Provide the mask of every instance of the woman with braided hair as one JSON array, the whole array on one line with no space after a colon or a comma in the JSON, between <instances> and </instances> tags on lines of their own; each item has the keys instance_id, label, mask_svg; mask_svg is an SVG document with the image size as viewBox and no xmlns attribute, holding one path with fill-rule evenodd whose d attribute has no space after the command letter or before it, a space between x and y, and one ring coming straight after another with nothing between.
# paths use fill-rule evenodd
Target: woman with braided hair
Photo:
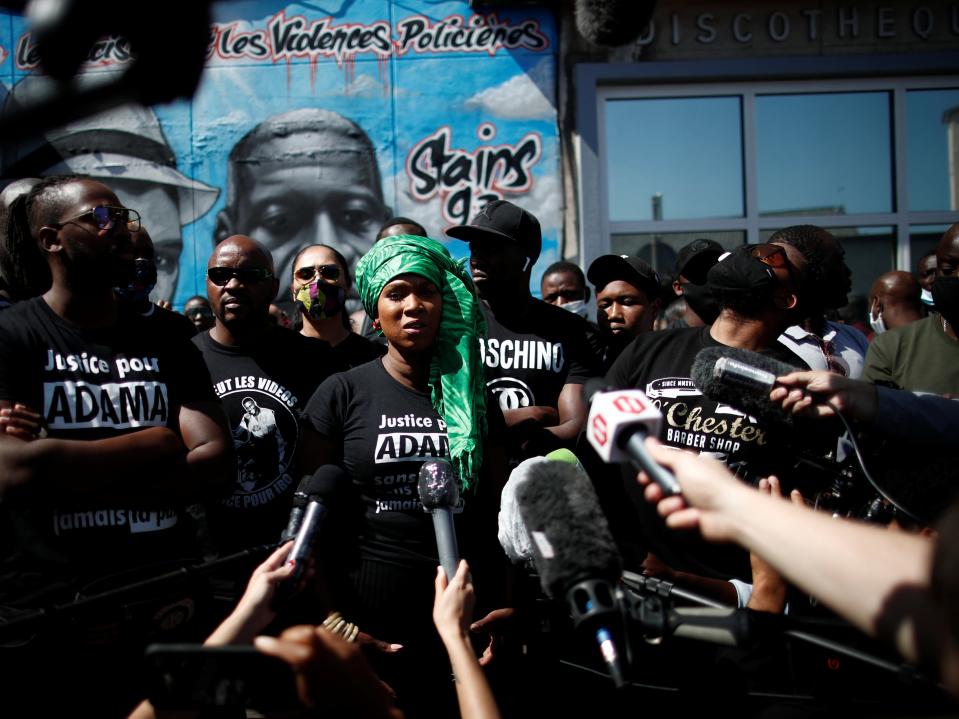
<instances>
[{"instance_id":1,"label":"woman with braided hair","mask_svg":"<svg viewBox=\"0 0 959 719\"><path fill-rule=\"evenodd\" d=\"M352 478L353 495L363 510L351 530L354 553L346 562L339 543L340 582L330 578L335 604L343 616L374 637L403 645L401 653L381 656L377 668L411 715L437 714L437 707L420 703L437 701L439 687L449 675L449 664L431 622L432 590L438 559L431 519L418 500L417 483L420 466L429 459L445 459L452 464L462 497L455 517L460 549L476 570L478 591L503 586L501 581L482 582L484 569L505 559L495 540L499 494L506 467L495 441L503 422L494 402L487 403L484 372L479 353L479 338L485 333L485 324L470 276L440 243L422 236L402 235L381 240L357 263L356 280L360 297L377 330L388 340L386 356L325 380L305 408L316 435L305 439L313 466L330 463L341 465Z\"/></svg>"}]
</instances>

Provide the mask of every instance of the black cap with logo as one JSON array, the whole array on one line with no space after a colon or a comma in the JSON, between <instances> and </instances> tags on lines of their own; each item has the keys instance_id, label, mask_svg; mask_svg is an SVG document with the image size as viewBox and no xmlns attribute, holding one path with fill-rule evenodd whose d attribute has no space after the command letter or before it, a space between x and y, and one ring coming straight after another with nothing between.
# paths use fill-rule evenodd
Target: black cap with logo
<instances>
[{"instance_id":1,"label":"black cap with logo","mask_svg":"<svg viewBox=\"0 0 959 719\"><path fill-rule=\"evenodd\" d=\"M588 279L594 286L597 292L601 291L609 282L620 280L625 281L644 291L650 301L658 296L660 289L660 278L657 272L644 260L636 256L611 254L600 256L591 263L587 272Z\"/></svg>"}]
</instances>

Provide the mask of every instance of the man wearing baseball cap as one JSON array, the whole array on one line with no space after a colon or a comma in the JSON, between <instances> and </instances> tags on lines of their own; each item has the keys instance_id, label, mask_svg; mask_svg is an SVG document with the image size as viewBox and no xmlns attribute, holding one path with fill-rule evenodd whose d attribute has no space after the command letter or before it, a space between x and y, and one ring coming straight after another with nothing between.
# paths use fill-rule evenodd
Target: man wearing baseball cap
<instances>
[{"instance_id":1,"label":"man wearing baseball cap","mask_svg":"<svg viewBox=\"0 0 959 719\"><path fill-rule=\"evenodd\" d=\"M595 287L597 307L597 322L605 343L603 361L604 369L608 370L619 354L636 336L651 331L660 307L659 290L661 281L657 272L641 258L628 255L604 255L593 261L587 272L588 279Z\"/></svg>"},{"instance_id":2,"label":"man wearing baseball cap","mask_svg":"<svg viewBox=\"0 0 959 719\"><path fill-rule=\"evenodd\" d=\"M588 325L582 318L534 298L530 291L531 270L541 251L541 234L539 222L532 214L505 200L496 200L485 205L469 224L448 228L446 235L469 243L471 272L477 289L484 302L483 310L488 324L488 337L480 344L489 388L498 400L508 426L515 430L511 435L518 443L509 450L511 463L562 446L572 446L587 415L579 386L600 370L587 342Z\"/></svg>"},{"instance_id":3,"label":"man wearing baseball cap","mask_svg":"<svg viewBox=\"0 0 959 719\"><path fill-rule=\"evenodd\" d=\"M688 308L683 318L688 326L693 327L712 324L719 314L719 307L707 286L706 277L711 267L717 263L724 250L716 241L699 238L681 248L677 255L674 271L675 278L672 284L674 294L685 299Z\"/></svg>"},{"instance_id":4,"label":"man wearing baseball cap","mask_svg":"<svg viewBox=\"0 0 959 719\"><path fill-rule=\"evenodd\" d=\"M712 326L694 327L641 334L622 352L606 376L607 386L641 389L664 415L658 439L665 445L715 457L735 467L740 477L757 479L774 472L788 486L790 478L792 453L783 450L789 438L777 433L776 428L701 393L692 380L692 366L700 350L728 346L757 352L804 369L804 362L778 342L779 333L794 321L797 302L795 274L782 248L774 245L753 245L736 248L708 271L708 285L722 310ZM685 571L750 579L748 559L744 553L733 554L659 531L632 473L622 485L625 496L612 504L634 507L631 520L622 517L614 531L620 533L621 541L650 548L669 565ZM603 482L604 476L595 459L581 450L577 452L589 472L610 490L611 482ZM686 563L691 557L700 565Z\"/></svg>"}]
</instances>

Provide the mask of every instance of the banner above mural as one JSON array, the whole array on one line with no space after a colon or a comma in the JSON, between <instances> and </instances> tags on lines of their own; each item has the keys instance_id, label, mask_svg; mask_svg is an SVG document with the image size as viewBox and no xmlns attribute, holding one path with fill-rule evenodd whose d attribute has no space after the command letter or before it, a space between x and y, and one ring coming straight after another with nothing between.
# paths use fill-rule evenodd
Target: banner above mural
<instances>
[{"instance_id":1,"label":"banner above mural","mask_svg":"<svg viewBox=\"0 0 959 719\"><path fill-rule=\"evenodd\" d=\"M157 247L160 278L156 294L180 305L193 294L205 294L203 274L213 244L232 233L248 234L268 245L286 279L294 253L307 244L324 243L338 248L352 262L369 248L381 223L395 214L421 222L432 236L445 240L444 228L467 221L488 199L507 198L538 215L545 237L539 270L560 257L561 192L555 100L556 34L553 14L540 8L500 8L489 14L472 13L466 2L343 0L339 2L279 5L268 2L215 2L206 70L194 100L151 109L124 108L36 137L3 143L3 180L69 171L90 173L114 187L123 202L140 211ZM22 18L10 15L0 30L0 66L7 103L22 102L43 79L37 77L37 55ZM92 48L85 75L116 71L130 60L130 47L122 37L107 37ZM462 243L448 242L457 257L468 253Z\"/></svg>"}]
</instances>

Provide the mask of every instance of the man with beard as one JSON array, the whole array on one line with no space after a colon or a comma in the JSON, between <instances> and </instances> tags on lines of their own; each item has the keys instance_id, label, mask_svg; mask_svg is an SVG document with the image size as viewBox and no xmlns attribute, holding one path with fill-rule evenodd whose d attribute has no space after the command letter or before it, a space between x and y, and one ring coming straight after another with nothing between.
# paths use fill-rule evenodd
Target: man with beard
<instances>
[{"instance_id":1,"label":"man with beard","mask_svg":"<svg viewBox=\"0 0 959 719\"><path fill-rule=\"evenodd\" d=\"M797 309L801 321L787 328L779 339L782 344L800 357L814 370L828 370L853 378L860 378L869 340L861 332L852 326L825 319L825 312L846 306L851 288L851 272L844 260L845 253L840 243L827 230L811 225L798 225L779 230L771 236L769 242L783 247L799 274L798 304Z\"/></svg>"},{"instance_id":2,"label":"man with beard","mask_svg":"<svg viewBox=\"0 0 959 719\"><path fill-rule=\"evenodd\" d=\"M937 261L936 274L932 289L936 310L927 317L875 337L868 350L863 379L879 384L890 384L904 389L942 394L959 394L959 340L956 335L959 324L959 223L951 226L944 234L936 250Z\"/></svg>"},{"instance_id":3,"label":"man with beard","mask_svg":"<svg viewBox=\"0 0 959 719\"><path fill-rule=\"evenodd\" d=\"M102 183L80 177L56 177L43 180L12 204L9 226L13 243L37 243L47 260L53 285L42 295L21 302L0 315L0 408L8 410L0 439L0 531L5 538L0 559L0 615L10 619L25 611L72 601L79 592L98 593L90 584L99 579L100 591L170 570L170 561L196 557L197 548L183 505L220 489L227 480L231 456L226 424L199 353L186 338L160 328L121 306L113 290L131 281L134 253L129 230L139 227L139 213L121 206L117 196ZM145 634L159 626L124 626L124 644L118 647L116 617L126 611L111 603L99 607L109 619L81 615L71 629L61 623L30 632L33 640L3 658L5 687L1 701L7 710L29 700L32 716L85 711L105 717L124 703L124 691L134 692L131 658L140 658ZM50 692L49 676L57 676L57 691ZM157 587L152 598L170 598Z\"/></svg>"},{"instance_id":4,"label":"man with beard","mask_svg":"<svg viewBox=\"0 0 959 719\"><path fill-rule=\"evenodd\" d=\"M214 388L229 415L237 461L232 489L205 508L211 539L218 553L225 554L278 540L287 522L293 494L300 479L295 467L297 445L301 433L300 414L318 384L329 375L346 368L337 365L331 348L324 341L307 339L270 321L269 309L279 283L270 252L261 244L243 235L229 237L215 247L207 266L207 292L216 318L213 328L193 338L208 366ZM238 570L234 579L241 583L232 589L242 590L245 574Z\"/></svg>"}]
</instances>

